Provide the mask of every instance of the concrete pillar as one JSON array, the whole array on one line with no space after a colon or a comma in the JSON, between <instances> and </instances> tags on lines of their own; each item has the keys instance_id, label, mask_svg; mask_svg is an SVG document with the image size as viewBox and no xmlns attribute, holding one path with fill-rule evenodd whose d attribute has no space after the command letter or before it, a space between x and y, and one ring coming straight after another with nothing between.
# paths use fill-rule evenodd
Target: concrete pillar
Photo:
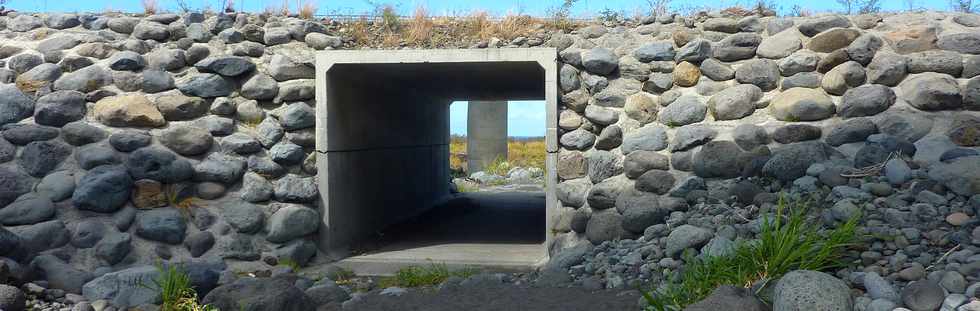
<instances>
[{"instance_id":1,"label":"concrete pillar","mask_svg":"<svg viewBox=\"0 0 980 311\"><path fill-rule=\"evenodd\" d=\"M467 171L471 173L484 170L485 166L491 163L498 158L507 159L507 101L469 101L468 106L467 129Z\"/></svg>"}]
</instances>

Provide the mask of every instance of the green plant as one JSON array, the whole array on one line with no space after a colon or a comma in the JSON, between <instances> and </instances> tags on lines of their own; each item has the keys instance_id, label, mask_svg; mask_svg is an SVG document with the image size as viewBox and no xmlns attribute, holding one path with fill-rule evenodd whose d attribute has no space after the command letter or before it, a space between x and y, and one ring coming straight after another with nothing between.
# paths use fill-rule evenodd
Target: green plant
<instances>
[{"instance_id":1,"label":"green plant","mask_svg":"<svg viewBox=\"0 0 980 311\"><path fill-rule=\"evenodd\" d=\"M333 281L338 284L343 285L351 284L356 277L357 277L356 273L352 270L344 268L339 268L335 273Z\"/></svg>"},{"instance_id":2,"label":"green plant","mask_svg":"<svg viewBox=\"0 0 980 311\"><path fill-rule=\"evenodd\" d=\"M552 19L553 27L560 30L570 31L576 25L570 20L571 14L571 9L578 0L563 0L562 4L558 6L554 7L548 9L548 13Z\"/></svg>"},{"instance_id":3,"label":"green plant","mask_svg":"<svg viewBox=\"0 0 980 311\"><path fill-rule=\"evenodd\" d=\"M508 162L506 158L497 156L492 162L486 164L484 168L484 172L491 174L500 176L504 176L507 174L511 167L510 163Z\"/></svg>"},{"instance_id":4,"label":"green plant","mask_svg":"<svg viewBox=\"0 0 980 311\"><path fill-rule=\"evenodd\" d=\"M278 260L277 266L282 266L291 268L294 272L298 272L302 267L298 262L289 258L283 258Z\"/></svg>"},{"instance_id":5,"label":"green plant","mask_svg":"<svg viewBox=\"0 0 980 311\"><path fill-rule=\"evenodd\" d=\"M157 264L158 276L152 280L154 286L147 286L145 283L139 282L142 287L154 290L159 290L162 301L161 307L161 311L218 311L218 309L209 305L202 305L198 303L196 291L192 287L190 277L179 265L173 265L165 266L161 264Z\"/></svg>"},{"instance_id":6,"label":"green plant","mask_svg":"<svg viewBox=\"0 0 980 311\"><path fill-rule=\"evenodd\" d=\"M798 270L808 270L825 271L845 265L843 259L844 251L858 239L857 226L860 215L855 215L846 222L831 230L823 230L818 222L812 224L807 217L807 204L799 202L789 207L790 211L786 214L787 202L781 198L773 218L766 216L762 218L761 231L757 240L737 243L731 251L723 255L695 257L690 252L683 255L685 266L680 274L669 275L665 284L659 288L642 294L649 305L647 310L679 310L705 298L719 285L733 285L748 288L759 283L765 285L791 271Z\"/></svg>"},{"instance_id":7,"label":"green plant","mask_svg":"<svg viewBox=\"0 0 980 311\"><path fill-rule=\"evenodd\" d=\"M474 269L469 268L457 270L451 270L444 264L438 264L434 263L427 267L415 266L411 266L400 269L391 277L382 278L379 282L380 287L406 287L406 288L438 285L450 277L455 276L464 278L471 276L478 272Z\"/></svg>"}]
</instances>

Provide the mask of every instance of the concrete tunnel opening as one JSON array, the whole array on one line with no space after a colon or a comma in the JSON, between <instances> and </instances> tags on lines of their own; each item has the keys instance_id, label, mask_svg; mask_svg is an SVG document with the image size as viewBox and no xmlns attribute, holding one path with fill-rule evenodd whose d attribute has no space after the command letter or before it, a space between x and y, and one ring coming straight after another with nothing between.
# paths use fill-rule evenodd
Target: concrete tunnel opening
<instances>
[{"instance_id":1,"label":"concrete tunnel opening","mask_svg":"<svg viewBox=\"0 0 980 311\"><path fill-rule=\"evenodd\" d=\"M319 176L323 220L318 243L320 249L361 274L388 274L401 267L435 262L455 266L480 266L518 270L527 269L547 259L547 247L551 239L549 225L553 223L557 202L553 189L557 180L555 169L557 146L557 70L555 49L519 49L378 51L328 51L317 54L317 141ZM532 196L475 194L464 197L450 192L449 143L449 105L458 100L479 101L543 100L547 111L545 121L546 160L544 193Z\"/></svg>"}]
</instances>

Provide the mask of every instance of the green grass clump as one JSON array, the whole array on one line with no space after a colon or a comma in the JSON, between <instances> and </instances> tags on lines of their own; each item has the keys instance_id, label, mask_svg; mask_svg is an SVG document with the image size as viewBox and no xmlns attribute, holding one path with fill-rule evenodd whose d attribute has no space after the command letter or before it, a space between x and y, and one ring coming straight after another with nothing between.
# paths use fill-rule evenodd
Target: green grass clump
<instances>
[{"instance_id":1,"label":"green grass clump","mask_svg":"<svg viewBox=\"0 0 980 311\"><path fill-rule=\"evenodd\" d=\"M427 267L415 266L406 267L397 271L395 275L391 277L383 278L379 281L379 285L383 288L392 287L401 287L408 288L428 286L434 286L440 284L450 277L455 276L465 278L473 275L478 272L474 269L469 269L451 270L444 264L436 264L434 263Z\"/></svg>"},{"instance_id":2,"label":"green grass clump","mask_svg":"<svg viewBox=\"0 0 980 311\"><path fill-rule=\"evenodd\" d=\"M162 298L161 311L218 311L218 309L209 305L202 305L198 303L197 294L192 287L190 278L184 270L176 265L172 265L165 267L162 265L157 265L159 272L157 277L152 280L155 287L143 286L147 288L159 290Z\"/></svg>"},{"instance_id":3,"label":"green grass clump","mask_svg":"<svg viewBox=\"0 0 980 311\"><path fill-rule=\"evenodd\" d=\"M687 252L683 257L686 264L679 275L670 276L667 283L660 288L643 294L649 305L647 310L665 311L670 310L680 310L707 297L714 289L721 285L733 285L748 288L759 282L767 283L795 270L806 270L825 271L846 265L843 259L844 251L858 239L857 228L859 215L855 215L845 223L832 230L822 230L819 223L812 223L806 219L806 203L796 203L788 214L784 213L787 206L785 200L780 200L775 217L764 217L759 238L755 240L737 244L734 250L725 255L696 257Z\"/></svg>"},{"instance_id":4,"label":"green grass clump","mask_svg":"<svg viewBox=\"0 0 980 311\"><path fill-rule=\"evenodd\" d=\"M277 266L282 266L291 268L293 272L299 272L302 267L299 263L289 258L283 258L278 260Z\"/></svg>"}]
</instances>

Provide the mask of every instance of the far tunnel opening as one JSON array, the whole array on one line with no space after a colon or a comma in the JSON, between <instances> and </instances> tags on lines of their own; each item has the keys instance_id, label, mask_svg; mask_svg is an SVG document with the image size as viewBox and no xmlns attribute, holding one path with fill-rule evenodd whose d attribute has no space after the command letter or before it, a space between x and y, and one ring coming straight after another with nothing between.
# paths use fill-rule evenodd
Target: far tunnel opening
<instances>
[{"instance_id":1,"label":"far tunnel opening","mask_svg":"<svg viewBox=\"0 0 980 311\"><path fill-rule=\"evenodd\" d=\"M336 258L345 258L339 263L362 274L389 274L403 266L442 263L451 267L476 266L521 270L530 268L547 258L548 225L557 203L553 191L555 154L543 149L539 186L490 191L461 191L461 182L473 180L468 174L462 178L451 168L453 136L450 131L450 104L465 99L471 104L507 103L506 99L543 101L547 116L541 120L543 145L556 146L555 53L553 49L528 49L524 51L463 50L459 51L348 51L326 52L318 55L318 158L320 188L324 218L318 242L321 249ZM493 121L493 116L478 112L468 118L468 122ZM472 149L481 144L471 142L467 155L491 154ZM500 164L482 160L480 165L493 165L499 174ZM506 130L501 138L506 149L508 139Z\"/></svg>"}]
</instances>

